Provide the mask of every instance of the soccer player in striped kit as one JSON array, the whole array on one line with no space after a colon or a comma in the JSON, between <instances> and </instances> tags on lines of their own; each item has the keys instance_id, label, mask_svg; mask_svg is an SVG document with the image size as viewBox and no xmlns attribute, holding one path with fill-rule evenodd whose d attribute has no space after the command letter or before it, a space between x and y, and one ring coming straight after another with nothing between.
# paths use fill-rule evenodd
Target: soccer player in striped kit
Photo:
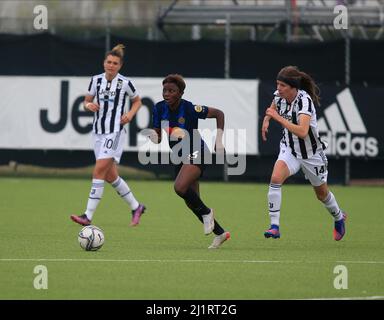
<instances>
[{"instance_id":1,"label":"soccer player in striped kit","mask_svg":"<svg viewBox=\"0 0 384 320\"><path fill-rule=\"evenodd\" d=\"M283 126L283 136L280 142L280 152L274 166L270 182L268 197L271 226L263 235L267 238L280 238L279 226L281 201L282 197L281 192L282 185L288 177L295 174L301 169L314 188L316 196L324 205L334 219L334 238L337 242L342 239L345 233L345 225L346 215L340 208L333 193L329 189L327 183L328 172L327 168L328 162L323 150L327 147L321 140L318 133L315 104L319 104L318 88L312 77L293 66L288 66L281 69L277 76L277 89L274 94L274 98L271 105L266 111L262 126L262 137L265 142L271 117Z\"/></svg>"},{"instance_id":2,"label":"soccer player in striped kit","mask_svg":"<svg viewBox=\"0 0 384 320\"><path fill-rule=\"evenodd\" d=\"M104 73L92 77L84 102L84 109L94 112L93 131L94 150L96 162L93 172L93 176L92 185L88 200L87 206L84 214L79 216L75 215L69 216L73 221L81 225L90 225L95 211L103 195L105 181L111 184L124 201L128 203L132 211L131 226L135 226L139 224L141 215L145 212L145 206L137 201L128 185L119 175L117 166L121 157L126 139L126 130L123 126L131 121L141 106L141 99L132 81L118 73L123 64L124 50L124 45L119 44L106 54L104 62ZM124 108L127 95L131 100L131 106L129 111L125 112Z\"/></svg>"}]
</instances>

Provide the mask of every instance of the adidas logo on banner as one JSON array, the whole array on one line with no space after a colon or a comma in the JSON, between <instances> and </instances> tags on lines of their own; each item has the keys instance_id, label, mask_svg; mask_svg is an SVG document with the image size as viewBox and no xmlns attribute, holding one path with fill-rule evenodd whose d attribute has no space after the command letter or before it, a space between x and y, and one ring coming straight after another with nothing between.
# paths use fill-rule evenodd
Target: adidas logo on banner
<instances>
[{"instance_id":1,"label":"adidas logo on banner","mask_svg":"<svg viewBox=\"0 0 384 320\"><path fill-rule=\"evenodd\" d=\"M367 130L359 112L349 88L346 88L336 96L338 103L333 103L324 110L324 117L318 119L318 126L320 137L328 143L328 147L325 151L326 154L344 156L363 156L374 157L378 155L378 142L376 138L372 137L367 137Z\"/></svg>"}]
</instances>

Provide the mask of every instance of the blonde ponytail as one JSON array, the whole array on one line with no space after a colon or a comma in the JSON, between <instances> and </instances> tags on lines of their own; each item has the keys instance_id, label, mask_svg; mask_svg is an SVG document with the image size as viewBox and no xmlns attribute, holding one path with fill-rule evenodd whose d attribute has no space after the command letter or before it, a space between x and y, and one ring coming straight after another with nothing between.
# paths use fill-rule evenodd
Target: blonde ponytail
<instances>
[{"instance_id":1,"label":"blonde ponytail","mask_svg":"<svg viewBox=\"0 0 384 320\"><path fill-rule=\"evenodd\" d=\"M105 58L110 55L113 56L119 57L121 61L122 64L123 62L124 52L125 46L122 44L117 44L116 46L111 49L113 50L108 51L105 56Z\"/></svg>"}]
</instances>

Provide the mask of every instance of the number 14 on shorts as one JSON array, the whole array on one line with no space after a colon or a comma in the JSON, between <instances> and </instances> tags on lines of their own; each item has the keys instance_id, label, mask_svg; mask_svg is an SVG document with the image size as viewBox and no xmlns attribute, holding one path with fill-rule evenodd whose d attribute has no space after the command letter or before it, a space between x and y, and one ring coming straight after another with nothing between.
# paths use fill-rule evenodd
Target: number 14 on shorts
<instances>
[{"instance_id":1,"label":"number 14 on shorts","mask_svg":"<svg viewBox=\"0 0 384 320\"><path fill-rule=\"evenodd\" d=\"M317 176L319 176L319 174L323 174L325 171L325 166L319 166L321 167L315 166L314 169L316 173Z\"/></svg>"}]
</instances>

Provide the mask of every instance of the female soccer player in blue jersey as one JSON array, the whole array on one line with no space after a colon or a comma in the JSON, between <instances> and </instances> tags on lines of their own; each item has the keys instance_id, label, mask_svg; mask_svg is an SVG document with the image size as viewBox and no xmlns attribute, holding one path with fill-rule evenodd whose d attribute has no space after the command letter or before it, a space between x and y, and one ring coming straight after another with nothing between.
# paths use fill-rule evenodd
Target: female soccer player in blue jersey
<instances>
[{"instance_id":1,"label":"female soccer player in blue jersey","mask_svg":"<svg viewBox=\"0 0 384 320\"><path fill-rule=\"evenodd\" d=\"M82 225L87 225L91 224L94 213L102 197L104 189L104 182L107 181L130 207L132 209L131 226L135 226L139 224L140 218L146 207L137 201L128 185L119 175L117 165L120 160L125 142L126 136L124 125L131 121L141 106L141 99L132 81L128 78L122 76L119 72L123 64L124 46L119 44L106 54L104 61L104 73L92 77L84 102L84 108L94 113L93 130L94 151L96 159L96 163L93 172L93 176L92 185L85 212L81 216L71 215L70 218L75 222ZM124 109L127 95L132 101L130 110L126 113Z\"/></svg>"},{"instance_id":2,"label":"female soccer player in blue jersey","mask_svg":"<svg viewBox=\"0 0 384 320\"><path fill-rule=\"evenodd\" d=\"M171 157L175 166L176 174L176 179L174 185L175 192L183 199L187 205L204 225L204 233L207 235L213 232L215 236L212 243L208 248L213 249L219 248L230 236L230 233L225 231L215 219L213 209L206 206L200 197L199 188L199 179L204 171L208 162L211 157L209 150L198 132L198 119L216 118L217 133L215 147L217 153L224 152L224 147L222 143L222 136L224 128L224 113L216 108L193 104L192 102L182 99L186 85L182 76L177 74L170 74L162 81L163 87L162 93L164 100L155 105L153 111L153 128L156 133L150 139L156 143L161 141L163 129L169 134L169 145L173 152Z\"/></svg>"},{"instance_id":3,"label":"female soccer player in blue jersey","mask_svg":"<svg viewBox=\"0 0 384 320\"><path fill-rule=\"evenodd\" d=\"M340 208L333 193L329 189L327 184L328 168L328 162L323 150L327 147L320 138L318 131L315 104L319 104L318 88L313 79L306 73L293 66L287 66L280 70L277 76L277 86L271 106L267 109L262 128L262 137L265 142L271 117L283 126L283 136L280 142L280 152L273 169L268 193L269 211L272 226L263 234L267 238L280 238L279 221L280 223L281 189L282 185L288 177L295 174L301 169L313 187L317 197L324 205L334 219L334 238L337 242L342 239L345 233L345 225L346 215Z\"/></svg>"}]
</instances>

